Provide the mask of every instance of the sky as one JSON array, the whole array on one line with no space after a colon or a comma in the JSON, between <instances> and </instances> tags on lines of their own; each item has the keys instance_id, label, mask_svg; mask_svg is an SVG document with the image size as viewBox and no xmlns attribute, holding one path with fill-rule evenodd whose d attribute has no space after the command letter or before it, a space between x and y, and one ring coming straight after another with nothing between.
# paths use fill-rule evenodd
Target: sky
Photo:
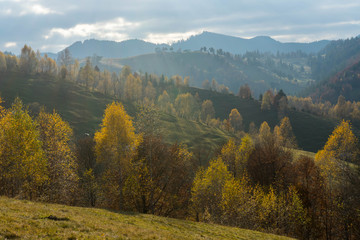
<instances>
[{"instance_id":1,"label":"sky","mask_svg":"<svg viewBox=\"0 0 360 240\"><path fill-rule=\"evenodd\" d=\"M234 0L102 0L0 0L0 50L12 52L18 54L25 43L42 52L58 52L75 42L90 39L121 41L129 39L141 39L155 43L171 43L207 31L245 38L249 38L257 36L269 36L281 42L310 42L324 39L333 40L354 37L360 35L360 0Z\"/></svg>"}]
</instances>

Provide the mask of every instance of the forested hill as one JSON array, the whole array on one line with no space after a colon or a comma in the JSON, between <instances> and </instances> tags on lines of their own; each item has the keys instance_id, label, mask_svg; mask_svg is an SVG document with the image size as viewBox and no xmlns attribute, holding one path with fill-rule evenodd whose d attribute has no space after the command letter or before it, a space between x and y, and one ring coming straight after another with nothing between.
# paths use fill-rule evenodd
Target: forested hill
<instances>
[{"instance_id":1,"label":"forested hill","mask_svg":"<svg viewBox=\"0 0 360 240\"><path fill-rule=\"evenodd\" d=\"M193 51L198 50L203 47L218 49L235 54L243 54L247 52L253 51L277 53L277 52L284 53L288 53L292 52L301 51L307 53L317 53L327 45L330 41L325 40L309 43L283 43L275 40L270 37L266 36L258 36L250 39L246 39L238 37L229 36L205 31L198 35L193 36L186 40L177 42L171 45L175 49L191 50Z\"/></svg>"},{"instance_id":2,"label":"forested hill","mask_svg":"<svg viewBox=\"0 0 360 240\"><path fill-rule=\"evenodd\" d=\"M83 58L94 55L101 56L105 58L122 58L141 55L161 51L164 49L176 51L182 51L186 50L195 51L199 50L204 47L208 49L221 49L224 51L234 54L242 54L253 51L277 53L287 53L301 51L305 53L317 53L327 45L329 41L325 40L309 43L283 43L266 36L261 36L247 39L208 32L204 32L193 36L186 40L182 40L171 44L156 44L137 39L133 39L119 42L90 39L83 42L79 41L72 44L68 48L74 58Z\"/></svg>"},{"instance_id":3,"label":"forested hill","mask_svg":"<svg viewBox=\"0 0 360 240\"><path fill-rule=\"evenodd\" d=\"M313 78L320 82L317 86L313 86L309 88L305 95L309 95L315 100L336 102L339 96L342 95L348 100L353 101L359 101L360 99L360 37L352 38L352 39L333 41L324 49L310 59L309 64L311 66Z\"/></svg>"},{"instance_id":4,"label":"forested hill","mask_svg":"<svg viewBox=\"0 0 360 240\"><path fill-rule=\"evenodd\" d=\"M311 81L311 74L307 65L307 55L299 54L278 56L271 54L262 54L255 52L248 53L243 55L232 55L227 52L219 51L212 53L207 50L206 51L184 52L165 52L143 55L135 57L119 59L103 59L99 62L93 63L103 69L119 72L124 65L128 65L135 71L153 73L160 75L164 74L168 76L179 75L184 77L189 76L189 85L197 87L206 88L203 83L206 79L211 83L214 78L218 85L222 85L221 92L227 86L231 92L237 94L241 85L248 84L253 92L253 96L257 98L267 90L271 88L279 90L282 89L288 94L294 94L299 91L306 88Z\"/></svg>"}]
</instances>

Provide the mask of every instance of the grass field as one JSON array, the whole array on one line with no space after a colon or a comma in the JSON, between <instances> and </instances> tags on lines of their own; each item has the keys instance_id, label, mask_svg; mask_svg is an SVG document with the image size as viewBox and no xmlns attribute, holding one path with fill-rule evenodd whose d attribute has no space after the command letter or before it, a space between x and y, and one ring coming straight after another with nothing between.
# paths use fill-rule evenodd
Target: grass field
<instances>
[{"instance_id":1,"label":"grass field","mask_svg":"<svg viewBox=\"0 0 360 240\"><path fill-rule=\"evenodd\" d=\"M142 214L119 212L115 212L101 209L74 207L53 204L24 201L0 197L0 239L182 239L180 240L190 239L291 239L285 237L253 231L211 224L200 223Z\"/></svg>"}]
</instances>

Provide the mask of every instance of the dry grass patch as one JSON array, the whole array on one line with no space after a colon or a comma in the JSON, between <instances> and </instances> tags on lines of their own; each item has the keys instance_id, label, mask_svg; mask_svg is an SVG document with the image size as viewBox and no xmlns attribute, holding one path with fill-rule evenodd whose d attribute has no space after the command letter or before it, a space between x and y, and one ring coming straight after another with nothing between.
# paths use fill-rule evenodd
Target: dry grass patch
<instances>
[{"instance_id":1,"label":"dry grass patch","mask_svg":"<svg viewBox=\"0 0 360 240\"><path fill-rule=\"evenodd\" d=\"M62 205L32 202L0 197L0 239L182 239L180 240L189 239L290 239L285 237L236 228L228 227L212 224L208 224L161 217L150 215L131 213L123 213L100 209L92 208L71 207Z\"/></svg>"}]
</instances>

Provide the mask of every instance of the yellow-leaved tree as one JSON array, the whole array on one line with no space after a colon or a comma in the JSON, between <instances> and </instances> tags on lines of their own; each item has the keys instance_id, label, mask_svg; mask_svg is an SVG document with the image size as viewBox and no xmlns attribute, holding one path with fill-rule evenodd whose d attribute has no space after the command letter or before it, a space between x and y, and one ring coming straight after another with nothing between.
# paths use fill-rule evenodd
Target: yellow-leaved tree
<instances>
[{"instance_id":1,"label":"yellow-leaved tree","mask_svg":"<svg viewBox=\"0 0 360 240\"><path fill-rule=\"evenodd\" d=\"M75 162L75 156L73 152L72 139L73 135L72 130L67 122L63 121L59 114L54 111L52 114L47 113L42 109L36 120L40 134L40 140L43 142L42 147L48 160L49 183L46 187L46 196L48 197L48 201L70 204L74 200L74 196L76 192L78 179L77 172L77 166Z\"/></svg>"},{"instance_id":2,"label":"yellow-leaved tree","mask_svg":"<svg viewBox=\"0 0 360 240\"><path fill-rule=\"evenodd\" d=\"M122 208L122 186L129 168L131 159L136 151L137 147L141 141L141 136L137 135L135 132L131 118L126 112L122 104L120 103L114 102L107 106L101 125L101 129L95 133L94 139L95 141L95 150L98 163L102 165L102 193L105 205L112 208L117 209Z\"/></svg>"},{"instance_id":3,"label":"yellow-leaved tree","mask_svg":"<svg viewBox=\"0 0 360 240\"><path fill-rule=\"evenodd\" d=\"M235 109L232 109L229 115L229 119L231 126L235 131L239 131L242 130L243 126L242 127L243 121L243 119L241 115L238 110L234 108Z\"/></svg>"},{"instance_id":4,"label":"yellow-leaved tree","mask_svg":"<svg viewBox=\"0 0 360 240\"><path fill-rule=\"evenodd\" d=\"M215 117L215 112L212 101L210 100L204 100L201 107L201 112L200 116L202 121L207 123L211 122L209 121Z\"/></svg>"},{"instance_id":5,"label":"yellow-leaved tree","mask_svg":"<svg viewBox=\"0 0 360 240\"><path fill-rule=\"evenodd\" d=\"M249 135L245 135L241 140L241 144L237 145L234 139L230 139L222 148L220 157L228 167L228 169L236 178L241 177L246 170L247 161L248 161L250 155L254 148L254 146L251 138Z\"/></svg>"},{"instance_id":6,"label":"yellow-leaved tree","mask_svg":"<svg viewBox=\"0 0 360 240\"><path fill-rule=\"evenodd\" d=\"M0 98L0 119L5 115L5 111L2 105L3 101L1 97Z\"/></svg>"},{"instance_id":7,"label":"yellow-leaved tree","mask_svg":"<svg viewBox=\"0 0 360 240\"><path fill-rule=\"evenodd\" d=\"M290 121L288 117L285 117L281 120L280 125L281 126L276 126L274 129L274 135L276 140L279 145L288 148L297 148L296 138L293 132L292 127Z\"/></svg>"},{"instance_id":8,"label":"yellow-leaved tree","mask_svg":"<svg viewBox=\"0 0 360 240\"><path fill-rule=\"evenodd\" d=\"M226 165L221 159L217 159L210 162L209 167L205 170L199 170L196 175L194 180L193 185L191 190L192 196L191 200L195 211L197 216L197 220L210 221L217 221L221 218L222 212L221 204L222 198L222 190L226 182L231 180L234 178L231 174L227 169Z\"/></svg>"},{"instance_id":9,"label":"yellow-leaved tree","mask_svg":"<svg viewBox=\"0 0 360 240\"><path fill-rule=\"evenodd\" d=\"M29 199L33 199L39 197L42 188L44 184L48 179L47 162L44 152L41 147L41 142L39 139L39 133L37 130L36 125L26 110L24 110L21 100L17 98L9 111L6 111L5 115L0 120L0 194L1 194L13 197L18 196Z\"/></svg>"},{"instance_id":10,"label":"yellow-leaved tree","mask_svg":"<svg viewBox=\"0 0 360 240\"><path fill-rule=\"evenodd\" d=\"M331 238L335 237L345 239L349 237L354 230L353 222L360 222L360 216L353 213L359 211L360 207L357 205L359 194L356 190L360 181L359 176L356 171L357 167L352 166L351 164L358 160L359 153L358 146L358 140L352 131L350 122L343 120L336 128L330 136L323 149L318 152L315 157L316 163L320 168L321 174L324 178L326 183L326 194L325 198L326 202L326 208L324 211L325 218L324 223L326 227L326 237ZM334 226L341 227L341 229L335 229ZM336 235L340 233L345 235Z\"/></svg>"}]
</instances>

